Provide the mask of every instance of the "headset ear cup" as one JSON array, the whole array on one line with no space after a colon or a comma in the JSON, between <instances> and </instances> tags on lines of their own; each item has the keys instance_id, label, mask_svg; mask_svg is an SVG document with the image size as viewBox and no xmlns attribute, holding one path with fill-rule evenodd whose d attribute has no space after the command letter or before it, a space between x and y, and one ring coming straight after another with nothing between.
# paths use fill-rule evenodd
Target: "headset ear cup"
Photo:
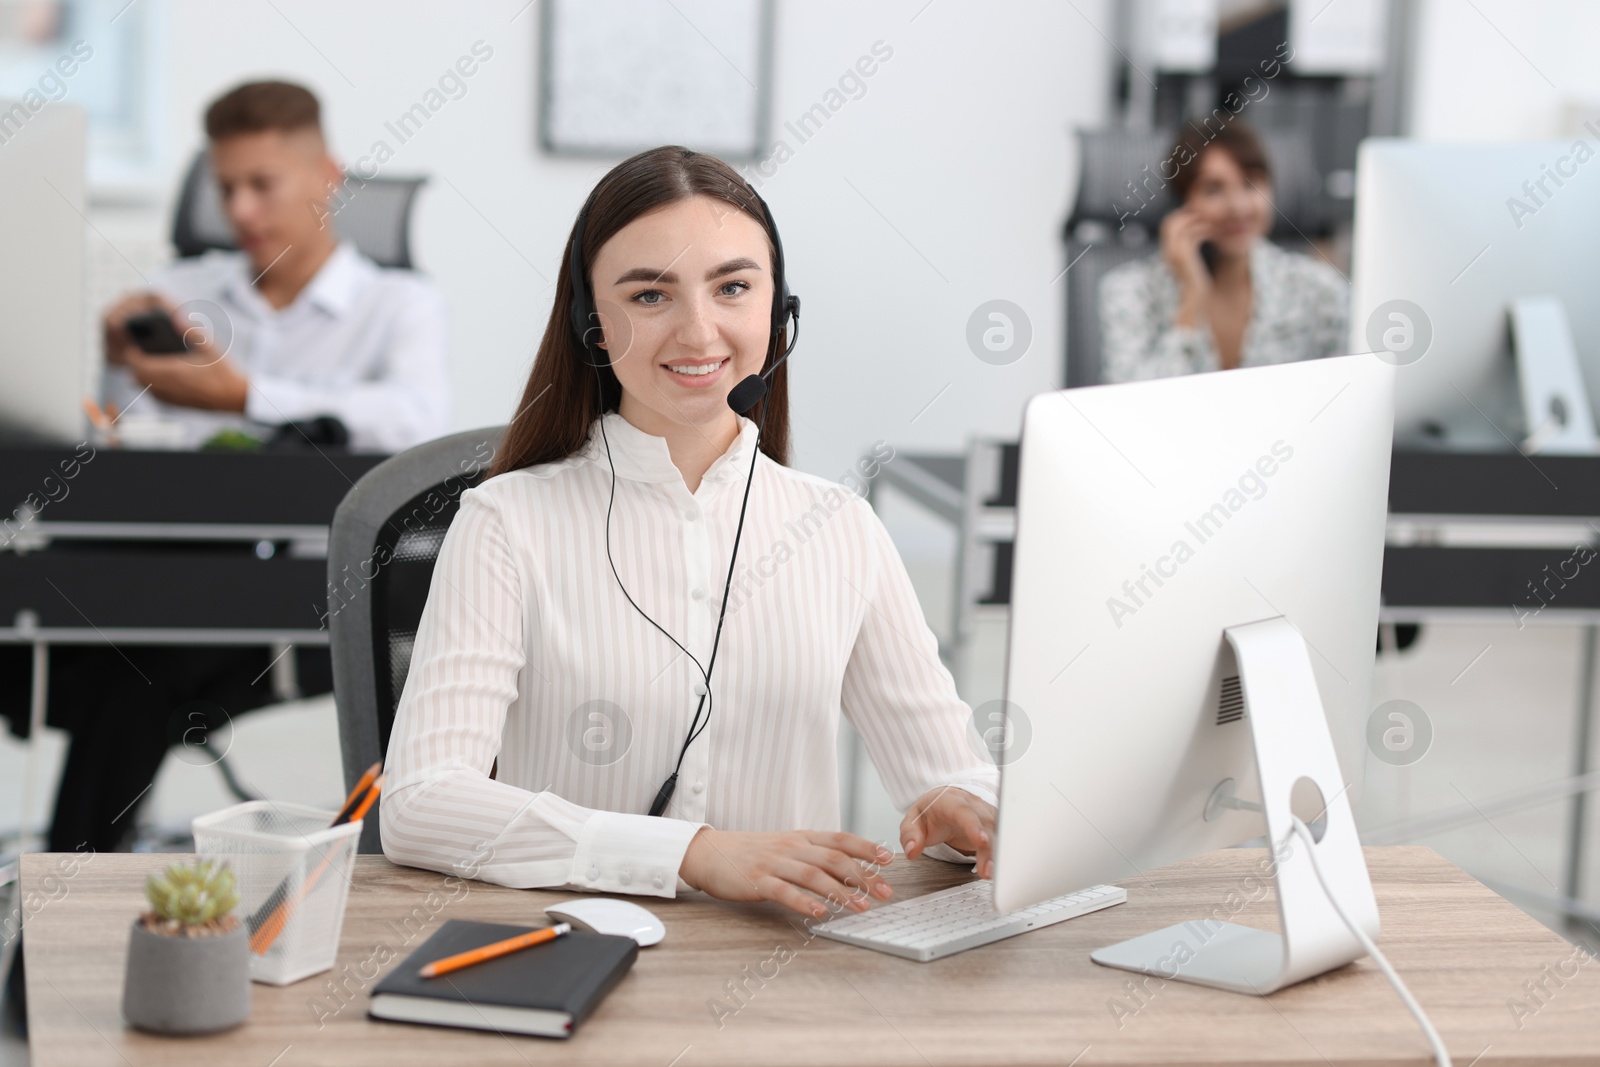
<instances>
[{"instance_id":1,"label":"headset ear cup","mask_svg":"<svg viewBox=\"0 0 1600 1067\"><path fill-rule=\"evenodd\" d=\"M594 351L598 360L609 362L608 357L603 354L602 342L604 341L604 330L602 325L598 322L585 328L580 336L585 352ZM597 314L593 317L598 318Z\"/></svg>"}]
</instances>

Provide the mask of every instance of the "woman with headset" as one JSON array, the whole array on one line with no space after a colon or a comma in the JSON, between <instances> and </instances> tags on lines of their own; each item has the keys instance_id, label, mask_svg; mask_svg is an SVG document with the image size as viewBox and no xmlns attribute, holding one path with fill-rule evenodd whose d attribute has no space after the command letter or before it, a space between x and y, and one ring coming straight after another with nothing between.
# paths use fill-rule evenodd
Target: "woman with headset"
<instances>
[{"instance_id":1,"label":"woman with headset","mask_svg":"<svg viewBox=\"0 0 1600 1067\"><path fill-rule=\"evenodd\" d=\"M905 814L899 833L905 853L971 863L990 876L998 771L967 739L970 711L959 699L888 533L863 499L831 482L790 469L787 359L800 306L784 279L782 244L765 203L726 162L673 145L632 156L601 178L575 223L551 313L525 390L488 480L466 493L441 548L389 744L381 812L382 847L392 861L518 887L555 887L672 897L682 887L730 900L772 900L809 917L826 915L825 899L858 910L893 893L879 869L892 853L839 827L837 732L842 713L861 735L892 799Z\"/></svg>"}]
</instances>

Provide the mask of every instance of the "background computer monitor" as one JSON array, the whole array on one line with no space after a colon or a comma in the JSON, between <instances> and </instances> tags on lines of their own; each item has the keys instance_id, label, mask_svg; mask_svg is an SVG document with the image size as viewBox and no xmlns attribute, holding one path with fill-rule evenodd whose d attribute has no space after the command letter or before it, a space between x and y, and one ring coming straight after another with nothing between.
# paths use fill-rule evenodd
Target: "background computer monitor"
<instances>
[{"instance_id":1,"label":"background computer monitor","mask_svg":"<svg viewBox=\"0 0 1600 1067\"><path fill-rule=\"evenodd\" d=\"M1350 352L1374 351L1372 324L1405 301L1422 312L1413 349L1397 355L1396 441L1400 444L1505 451L1531 433L1521 405L1507 314L1513 298L1552 294L1564 305L1591 409L1600 392L1600 172L1592 137L1585 140L1512 144L1434 144L1385 139L1364 141L1359 152L1351 284Z\"/></svg>"},{"instance_id":2,"label":"background computer monitor","mask_svg":"<svg viewBox=\"0 0 1600 1067\"><path fill-rule=\"evenodd\" d=\"M1283 615L1305 639L1344 783L1343 799L1354 800L1363 771L1380 596L1395 369L1370 354L1043 394L1031 400L1024 415L1006 687L1010 731L1002 762L994 894L1002 913L1100 882L1121 882L1203 850L1234 845L1264 832L1260 815L1234 810L1207 822L1205 805L1220 781L1232 777L1242 797L1260 799L1250 728L1224 684L1224 628Z\"/></svg>"},{"instance_id":3,"label":"background computer monitor","mask_svg":"<svg viewBox=\"0 0 1600 1067\"><path fill-rule=\"evenodd\" d=\"M0 435L3 440L65 444L82 439L86 423L81 400L87 392L85 364L85 112L73 106L49 102L36 112L15 101L0 100L0 249Z\"/></svg>"}]
</instances>

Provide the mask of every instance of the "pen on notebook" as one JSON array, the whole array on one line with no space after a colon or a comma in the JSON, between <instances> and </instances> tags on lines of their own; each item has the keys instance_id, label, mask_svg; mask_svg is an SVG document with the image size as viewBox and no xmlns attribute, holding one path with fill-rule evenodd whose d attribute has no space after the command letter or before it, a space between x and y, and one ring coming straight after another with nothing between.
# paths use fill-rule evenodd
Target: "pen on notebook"
<instances>
[{"instance_id":1,"label":"pen on notebook","mask_svg":"<svg viewBox=\"0 0 1600 1067\"><path fill-rule=\"evenodd\" d=\"M569 932L571 926L567 923L559 923L550 927L532 931L434 961L420 968L418 973L422 977L434 977L554 939Z\"/></svg>"}]
</instances>

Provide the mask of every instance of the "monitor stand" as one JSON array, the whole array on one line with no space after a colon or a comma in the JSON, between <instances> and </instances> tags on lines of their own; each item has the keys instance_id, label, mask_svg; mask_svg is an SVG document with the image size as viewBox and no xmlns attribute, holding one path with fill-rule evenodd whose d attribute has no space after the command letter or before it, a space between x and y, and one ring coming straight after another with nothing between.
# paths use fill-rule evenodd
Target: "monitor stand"
<instances>
[{"instance_id":1,"label":"monitor stand","mask_svg":"<svg viewBox=\"0 0 1600 1067\"><path fill-rule=\"evenodd\" d=\"M1305 641L1287 619L1279 616L1223 630L1239 671L1264 802L1257 804L1233 796L1231 779L1219 784L1206 808L1208 820L1224 807L1263 811L1276 862L1275 878L1282 934L1209 919L1195 919L1094 951L1090 958L1104 965L1241 993L1266 994L1356 960L1366 953L1327 899L1302 839L1293 833L1291 794L1304 809L1307 797L1317 798L1302 817L1313 833L1320 868L1347 914L1374 940L1379 932L1378 912Z\"/></svg>"},{"instance_id":2,"label":"monitor stand","mask_svg":"<svg viewBox=\"0 0 1600 1067\"><path fill-rule=\"evenodd\" d=\"M1512 343L1523 406L1527 436L1520 449L1526 453L1557 454L1594 454L1599 443L1564 304L1554 296L1532 296L1513 299L1510 311Z\"/></svg>"}]
</instances>

